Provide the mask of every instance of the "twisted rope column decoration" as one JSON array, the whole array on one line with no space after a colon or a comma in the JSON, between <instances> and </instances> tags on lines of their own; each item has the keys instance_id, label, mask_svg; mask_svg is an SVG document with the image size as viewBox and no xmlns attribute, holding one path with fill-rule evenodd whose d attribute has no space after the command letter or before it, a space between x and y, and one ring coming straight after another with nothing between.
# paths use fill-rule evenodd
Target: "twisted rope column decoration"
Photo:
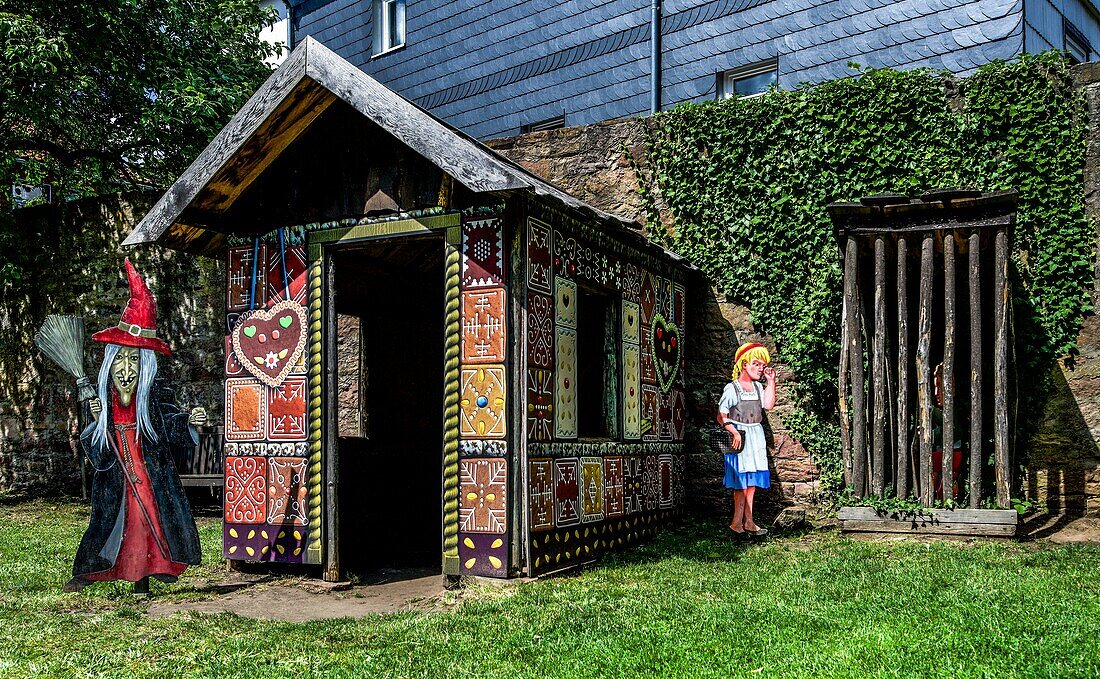
<instances>
[{"instance_id":1,"label":"twisted rope column decoration","mask_svg":"<svg viewBox=\"0 0 1100 679\"><path fill-rule=\"evenodd\" d=\"M458 537L459 527L459 412L460 382L460 314L459 310L460 254L457 247L448 243L446 254L445 331L443 475L443 572L447 575L459 575Z\"/></svg>"},{"instance_id":2,"label":"twisted rope column decoration","mask_svg":"<svg viewBox=\"0 0 1100 679\"><path fill-rule=\"evenodd\" d=\"M322 534L322 424L323 419L322 402L322 274L322 260L318 259L310 263L308 279L308 312L309 316L308 355L308 376L309 400L308 404L309 480L308 513L309 531L306 563L321 564Z\"/></svg>"}]
</instances>

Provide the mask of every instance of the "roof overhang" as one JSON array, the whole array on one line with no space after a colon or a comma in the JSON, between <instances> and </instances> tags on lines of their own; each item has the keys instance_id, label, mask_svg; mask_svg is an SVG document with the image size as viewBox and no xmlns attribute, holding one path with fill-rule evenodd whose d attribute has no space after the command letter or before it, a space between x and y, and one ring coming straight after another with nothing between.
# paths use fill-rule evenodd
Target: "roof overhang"
<instances>
[{"instance_id":1,"label":"roof overhang","mask_svg":"<svg viewBox=\"0 0 1100 679\"><path fill-rule=\"evenodd\" d=\"M549 198L598 221L635 231L639 225L588 205L544 181L387 88L309 36L301 42L144 217L126 239L124 245L157 242L168 247L201 254L217 253L224 244L224 235L211 228L253 182L332 104L340 99L474 193L527 190Z\"/></svg>"}]
</instances>

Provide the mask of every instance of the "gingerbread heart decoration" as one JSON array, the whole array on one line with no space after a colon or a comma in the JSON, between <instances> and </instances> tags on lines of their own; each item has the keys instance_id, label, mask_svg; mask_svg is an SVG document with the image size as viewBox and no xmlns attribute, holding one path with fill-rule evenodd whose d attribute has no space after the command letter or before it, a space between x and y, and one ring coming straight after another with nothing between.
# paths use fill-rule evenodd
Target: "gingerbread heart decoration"
<instances>
[{"instance_id":1,"label":"gingerbread heart decoration","mask_svg":"<svg viewBox=\"0 0 1100 679\"><path fill-rule=\"evenodd\" d=\"M305 328L306 314L303 306L294 300L284 300L267 309L253 311L242 315L235 324L231 333L233 353L244 369L268 386L275 387L282 383L304 350L306 339Z\"/></svg>"},{"instance_id":2,"label":"gingerbread heart decoration","mask_svg":"<svg viewBox=\"0 0 1100 679\"><path fill-rule=\"evenodd\" d=\"M678 327L673 323L669 322L660 314L655 314L651 327L651 351L659 386L663 394L670 391L680 365L681 345Z\"/></svg>"}]
</instances>

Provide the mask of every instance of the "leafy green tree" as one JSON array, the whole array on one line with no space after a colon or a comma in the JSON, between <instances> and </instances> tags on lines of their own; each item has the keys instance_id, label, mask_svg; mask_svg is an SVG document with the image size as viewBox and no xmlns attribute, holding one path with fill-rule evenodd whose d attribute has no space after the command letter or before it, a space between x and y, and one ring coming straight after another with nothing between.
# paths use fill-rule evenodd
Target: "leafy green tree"
<instances>
[{"instance_id":1,"label":"leafy green tree","mask_svg":"<svg viewBox=\"0 0 1100 679\"><path fill-rule=\"evenodd\" d=\"M259 30L274 18L254 0L5 0L0 4L0 181L6 195L11 180L51 183L60 196L84 196L139 185L165 186L172 181L271 72L264 60L275 49L259 39Z\"/></svg>"}]
</instances>

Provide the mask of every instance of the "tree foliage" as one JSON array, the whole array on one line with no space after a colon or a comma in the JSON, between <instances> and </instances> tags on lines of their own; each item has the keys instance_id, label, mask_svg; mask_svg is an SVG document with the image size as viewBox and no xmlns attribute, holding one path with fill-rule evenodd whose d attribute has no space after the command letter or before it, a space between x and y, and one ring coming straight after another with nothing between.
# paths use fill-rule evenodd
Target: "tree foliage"
<instances>
[{"instance_id":1,"label":"tree foliage","mask_svg":"<svg viewBox=\"0 0 1100 679\"><path fill-rule=\"evenodd\" d=\"M961 186L988 191L1012 188L1020 191L1014 246L1016 349L1020 374L1035 376L1048 372L1054 358L1073 351L1083 315L1090 311L1095 235L1086 215L1083 192L1087 125L1084 100L1060 56L1053 53L988 65L963 80L930 71L863 70L857 77L747 99L683 106L656 117L648 150L651 181L641 187L654 235L701 267L729 298L750 305L755 322L776 340L782 359L797 374L802 407L786 423L816 458L828 480L840 482L840 456L836 414L841 278L838 250L824 206L833 201L856 201L862 196L886 192L916 195L928 189ZM657 197L666 204L673 223L660 224ZM1034 399L1036 390L1028 389L1020 397Z\"/></svg>"},{"instance_id":2,"label":"tree foliage","mask_svg":"<svg viewBox=\"0 0 1100 679\"><path fill-rule=\"evenodd\" d=\"M162 186L173 181L271 71L263 60L273 49L259 39L259 31L274 16L251 0L3 0L0 13L0 179L52 184L57 194L67 197L89 195L142 184Z\"/></svg>"}]
</instances>

